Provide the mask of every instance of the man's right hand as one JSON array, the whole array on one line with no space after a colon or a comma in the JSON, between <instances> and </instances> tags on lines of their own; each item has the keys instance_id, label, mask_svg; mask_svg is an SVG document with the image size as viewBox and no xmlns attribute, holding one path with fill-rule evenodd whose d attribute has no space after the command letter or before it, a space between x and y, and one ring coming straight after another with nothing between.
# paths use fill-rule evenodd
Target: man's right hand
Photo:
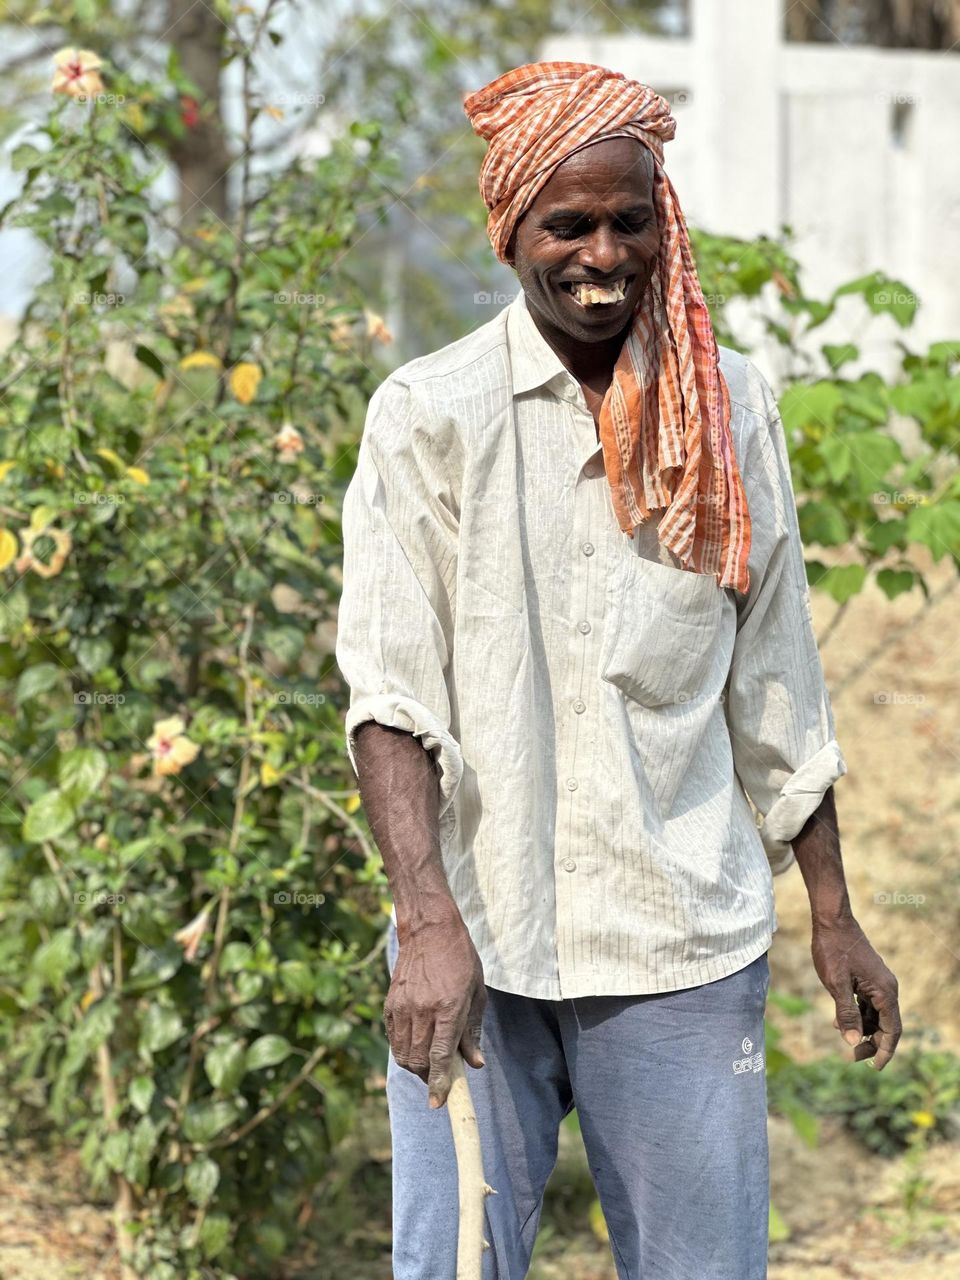
<instances>
[{"instance_id":1,"label":"man's right hand","mask_svg":"<svg viewBox=\"0 0 960 1280\"><path fill-rule=\"evenodd\" d=\"M431 1108L444 1106L450 1089L453 1056L458 1047L464 1060L475 1069L485 1065L480 1050L480 1033L486 993L481 962L459 913L441 921L422 924L406 933L401 943L384 1009L384 1018L391 1049L397 1064L419 1076L429 1087Z\"/></svg>"}]
</instances>

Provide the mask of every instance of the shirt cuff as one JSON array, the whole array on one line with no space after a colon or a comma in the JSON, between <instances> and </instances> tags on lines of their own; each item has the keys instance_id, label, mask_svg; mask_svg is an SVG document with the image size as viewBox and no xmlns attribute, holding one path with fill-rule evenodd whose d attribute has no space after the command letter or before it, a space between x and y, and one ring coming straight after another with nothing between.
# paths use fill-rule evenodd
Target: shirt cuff
<instances>
[{"instance_id":1,"label":"shirt cuff","mask_svg":"<svg viewBox=\"0 0 960 1280\"><path fill-rule=\"evenodd\" d=\"M819 806L825 793L839 778L847 773L847 767L836 738L831 740L789 777L782 787L778 798L767 814L760 828L760 832L773 875L783 874L794 862L795 857L790 843Z\"/></svg>"},{"instance_id":2,"label":"shirt cuff","mask_svg":"<svg viewBox=\"0 0 960 1280\"><path fill-rule=\"evenodd\" d=\"M435 752L441 770L440 783L439 814L441 818L451 805L462 776L463 760L460 746L441 721L423 705L411 698L389 694L375 694L358 699L349 709L345 718L345 731L347 751L354 773L358 776L355 754L354 734L362 723L373 720L382 725L407 731L420 738L424 748Z\"/></svg>"}]
</instances>

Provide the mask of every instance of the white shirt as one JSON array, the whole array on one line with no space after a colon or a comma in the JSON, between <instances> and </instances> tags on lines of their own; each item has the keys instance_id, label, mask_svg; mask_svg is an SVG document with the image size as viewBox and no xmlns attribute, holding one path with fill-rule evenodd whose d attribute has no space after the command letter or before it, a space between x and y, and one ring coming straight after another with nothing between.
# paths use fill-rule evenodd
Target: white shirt
<instances>
[{"instance_id":1,"label":"white shirt","mask_svg":"<svg viewBox=\"0 0 960 1280\"><path fill-rule=\"evenodd\" d=\"M732 432L752 524L749 595L718 586L715 575L685 571L655 537L659 511L630 539L616 523L594 422L578 384L537 329L521 294L469 336L396 369L374 393L343 509L344 579L335 656L352 693L345 726L348 755L356 772L353 733L366 719L411 731L434 755L440 767L441 852L446 876L492 987L540 999L661 992L707 983L736 972L767 950L777 927L772 876L794 861L789 843L845 769L815 639L784 433L773 392L747 358L721 346L721 367L730 391Z\"/></svg>"}]
</instances>

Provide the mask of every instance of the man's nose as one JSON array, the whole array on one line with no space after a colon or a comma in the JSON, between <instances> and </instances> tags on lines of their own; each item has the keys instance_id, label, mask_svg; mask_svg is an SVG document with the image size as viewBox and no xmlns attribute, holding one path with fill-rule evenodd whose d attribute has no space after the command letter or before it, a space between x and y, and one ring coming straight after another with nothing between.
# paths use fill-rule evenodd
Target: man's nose
<instances>
[{"instance_id":1,"label":"man's nose","mask_svg":"<svg viewBox=\"0 0 960 1280\"><path fill-rule=\"evenodd\" d=\"M618 268L627 264L629 260L629 253L622 239L611 226L597 228L588 239L581 253L581 265L591 267L599 274L609 277L615 277Z\"/></svg>"}]
</instances>

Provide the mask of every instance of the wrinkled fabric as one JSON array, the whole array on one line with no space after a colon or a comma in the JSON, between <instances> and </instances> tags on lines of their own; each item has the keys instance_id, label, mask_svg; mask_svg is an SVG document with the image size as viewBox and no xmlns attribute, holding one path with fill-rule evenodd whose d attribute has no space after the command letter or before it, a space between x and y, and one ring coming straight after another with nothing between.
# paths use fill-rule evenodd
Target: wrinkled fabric
<instances>
[{"instance_id":1,"label":"wrinkled fabric","mask_svg":"<svg viewBox=\"0 0 960 1280\"><path fill-rule=\"evenodd\" d=\"M807 582L783 429L773 394L752 363L732 349L720 350L731 393L733 437L754 517L750 591L744 599L707 576L682 571L649 523L628 541L617 527L590 412L581 389L539 332L522 295L469 336L398 368L371 399L354 476L343 505L344 562L335 656L351 692L344 730L355 769L355 732L367 719L407 729L418 736L441 770L439 837L447 882L481 959L488 986L540 999L671 991L716 980L751 962L769 946L776 924L772 874L794 861L790 843L844 769L813 631Z\"/></svg>"},{"instance_id":2,"label":"wrinkled fabric","mask_svg":"<svg viewBox=\"0 0 960 1280\"><path fill-rule=\"evenodd\" d=\"M515 227L562 162L584 146L609 137L632 136L652 152L654 164L653 198L661 238L658 264L636 310L600 411L600 436L615 515L622 531L631 536L655 509L666 509L658 527L658 538L690 572L718 574L719 585L745 593L749 590L750 514L730 435L728 390L720 368L719 351L694 264L684 217L674 187L663 167L663 144L675 135L676 123L665 100L648 86L601 67L575 62L540 62L518 67L464 98L464 110L474 130L490 144L480 171L480 192L490 212L487 230L495 253L502 262Z\"/></svg>"}]
</instances>

